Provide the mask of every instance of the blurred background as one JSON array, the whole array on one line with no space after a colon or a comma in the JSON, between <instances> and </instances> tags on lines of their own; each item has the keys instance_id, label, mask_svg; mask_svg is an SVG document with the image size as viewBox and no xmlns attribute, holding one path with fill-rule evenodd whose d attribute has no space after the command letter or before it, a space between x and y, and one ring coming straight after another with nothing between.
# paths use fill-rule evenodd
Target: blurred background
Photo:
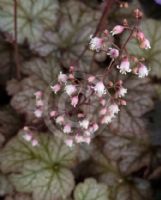
<instances>
[{"instance_id":1,"label":"blurred background","mask_svg":"<svg viewBox=\"0 0 161 200\"><path fill-rule=\"evenodd\" d=\"M96 74L104 70L111 60L103 53L93 53L87 48L89 41L90 35L96 32L106 1L97 0L17 0L16 8L13 0L0 0L0 152L11 141L24 126L31 126L39 132L47 132L48 128L43 120L36 119L33 113L35 108L35 98L33 94L37 91L45 91L49 84L56 79L57 74L61 71L67 74L70 65L76 65L83 72ZM72 169L76 185L83 181L89 177L93 177L97 180L109 186L112 192L110 200L140 200L144 199L149 200L161 200L161 86L161 1L157 0L139 0L119 1L115 0L110 8L110 11L100 30L111 29L114 25L122 23L126 18L131 26L134 21L133 11L137 8L141 9L144 15L141 26L146 36L150 40L152 48L148 51L142 51L137 48L134 42L129 42L128 49L131 54L144 57L147 65L150 69L149 77L143 80L139 80L130 76L124 80L126 87L128 88L127 107L122 109L118 118L98 136L93 141L93 150L86 146L82 146L78 155L77 163ZM12 186L8 177L13 171L4 172L3 167L0 171L0 200L31 200L32 196L23 194L16 186ZM108 155L108 165L104 168L96 167L105 162L99 153L103 153ZM117 172L109 170L115 161L119 168ZM93 200L93 198L84 199L74 198L72 193L68 199L83 200ZM44 200L58 200L53 197L44 197ZM125 39L115 38L118 45ZM125 180L126 184L120 183L119 180ZM112 79L119 76L114 73ZM94 159L96 153L100 159ZM112 193L119 193L118 197ZM117 184L114 182L117 177ZM2 164L5 160L0 160ZM121 174L121 179L117 176ZM35 196L33 200L37 200Z\"/></svg>"}]
</instances>

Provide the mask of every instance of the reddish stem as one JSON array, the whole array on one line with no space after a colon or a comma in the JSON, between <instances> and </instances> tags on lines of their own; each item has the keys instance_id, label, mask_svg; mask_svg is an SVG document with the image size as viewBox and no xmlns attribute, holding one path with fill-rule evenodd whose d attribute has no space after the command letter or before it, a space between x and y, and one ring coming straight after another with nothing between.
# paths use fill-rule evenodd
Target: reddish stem
<instances>
[{"instance_id":1,"label":"reddish stem","mask_svg":"<svg viewBox=\"0 0 161 200\"><path fill-rule=\"evenodd\" d=\"M20 81L21 77L20 71L19 56L19 51L17 41L18 36L17 27L17 0L14 0L14 52L16 67L17 79L19 79Z\"/></svg>"}]
</instances>

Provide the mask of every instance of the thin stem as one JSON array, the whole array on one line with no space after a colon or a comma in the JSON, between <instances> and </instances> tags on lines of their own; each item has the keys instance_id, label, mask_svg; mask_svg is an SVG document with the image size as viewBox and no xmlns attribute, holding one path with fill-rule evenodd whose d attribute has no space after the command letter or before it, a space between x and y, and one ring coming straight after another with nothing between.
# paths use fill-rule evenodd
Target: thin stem
<instances>
[{"instance_id":1,"label":"thin stem","mask_svg":"<svg viewBox=\"0 0 161 200\"><path fill-rule=\"evenodd\" d=\"M14 0L14 54L15 58L16 68L17 79L19 79L20 81L21 77L20 71L19 56L19 50L17 42L18 35L17 28L17 0Z\"/></svg>"},{"instance_id":2,"label":"thin stem","mask_svg":"<svg viewBox=\"0 0 161 200\"><path fill-rule=\"evenodd\" d=\"M115 0L106 0L106 4L103 11L102 15L96 28L95 32L93 36L95 37L101 30L102 32L102 30L104 23L108 16L110 9L112 5ZM82 52L79 56L76 61L76 63L80 60L87 50L89 45L87 44Z\"/></svg>"}]
</instances>

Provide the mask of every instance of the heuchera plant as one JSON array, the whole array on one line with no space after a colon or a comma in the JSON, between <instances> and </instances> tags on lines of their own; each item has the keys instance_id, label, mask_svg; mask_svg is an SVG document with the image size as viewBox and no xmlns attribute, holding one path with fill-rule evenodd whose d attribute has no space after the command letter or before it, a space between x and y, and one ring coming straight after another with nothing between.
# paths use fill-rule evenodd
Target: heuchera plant
<instances>
[{"instance_id":1,"label":"heuchera plant","mask_svg":"<svg viewBox=\"0 0 161 200\"><path fill-rule=\"evenodd\" d=\"M51 119L56 127L63 132L66 137L65 142L68 146L72 147L76 143L80 143L84 142L90 144L91 139L102 126L110 124L112 120L116 117L120 110L120 106L126 106L127 102L124 98L128 92L124 85L123 80L119 79L115 81L110 81L110 74L117 69L124 77L128 74L138 76L139 79L148 76L149 70L145 63L145 59L131 55L127 50L126 46L131 39L137 39L139 48L147 50L151 48L149 40L141 29L139 25L142 19L142 12L137 8L134 13L135 15L135 23L131 26L129 25L127 20L123 20L123 24L118 24L111 30L106 29L98 35L95 34L90 36L89 49L97 53L103 52L110 57L110 62L102 74L88 74L77 69L77 66L70 66L68 75L62 72L59 73L56 83L50 85L50 88L53 93L58 96L65 94L69 106L59 110L59 105L53 105L53 109L49 113ZM34 112L37 118L42 118L44 110L44 94L40 91L35 92L36 102L36 108ZM35 146L39 144L33 137L28 127L24 127L25 133L24 137L27 141L31 141L32 145ZM122 46L117 45L114 39L114 36L121 37L126 31L129 35ZM95 113L97 107L98 112L97 116L91 114L91 110ZM82 74L82 78L78 77L78 74Z\"/></svg>"}]
</instances>

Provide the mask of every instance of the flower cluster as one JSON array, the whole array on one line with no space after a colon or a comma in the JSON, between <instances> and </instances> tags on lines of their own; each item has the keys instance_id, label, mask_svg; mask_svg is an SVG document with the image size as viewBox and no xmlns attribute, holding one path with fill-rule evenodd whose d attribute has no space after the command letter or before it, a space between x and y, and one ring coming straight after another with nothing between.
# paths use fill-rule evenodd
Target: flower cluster
<instances>
[{"instance_id":1,"label":"flower cluster","mask_svg":"<svg viewBox=\"0 0 161 200\"><path fill-rule=\"evenodd\" d=\"M139 78L143 78L147 76L148 76L149 71L146 65L143 64L141 59L137 58L134 56L130 55L127 53L126 44L131 39L136 39L139 43L139 48L147 50L151 48L151 46L149 41L146 37L142 31L140 31L140 28L136 26L136 27L132 29L133 28L128 27L127 24L125 25L116 25L113 29L112 31L105 30L103 36L101 37L91 37L91 39L89 43L89 47L91 51L96 51L97 53L102 51L106 53L113 61L112 65L119 69L119 72L124 75L131 72L134 74L138 75ZM111 37L116 36L114 35L119 35L126 31L131 31L131 38L128 38L128 40L123 47L119 47L114 43L111 41ZM108 41L111 45L110 47L106 48L105 41ZM136 11L137 17L141 15L139 11L138 10ZM131 63L133 64L132 66L131 68ZM115 64L118 63L120 64Z\"/></svg>"},{"instance_id":2,"label":"flower cluster","mask_svg":"<svg viewBox=\"0 0 161 200\"><path fill-rule=\"evenodd\" d=\"M112 69L119 71L123 75L130 74L137 75L140 79L148 76L149 71L144 63L144 59L129 54L126 47L127 43L132 39L136 39L139 43L139 47L146 50L151 48L149 40L145 36L138 25L139 23L132 28L128 26L128 22L125 20L123 25L116 25L112 31L106 30L104 31L102 36L90 36L89 49L97 53L104 52L111 60L105 71L101 74L86 74L76 70L75 66L70 66L68 75L62 72L59 73L56 83L50 86L52 92L60 97L60 98L65 95L63 102L65 106L61 105L62 101L59 101L59 106L54 105L49 114L50 115L50 119L53 123L63 134L66 137L65 142L68 146L72 147L74 143L81 143L83 142L89 144L92 138L101 127L103 125L108 125L116 117L120 110L121 106L126 106L127 102L124 98L127 93L127 89L123 85L123 81L119 80L111 81L109 75ZM34 113L37 118L41 118L43 113L43 107L42 92L39 91L35 93L36 99L36 109ZM129 36L123 45L119 47L115 42L115 36L125 32L130 32ZM138 20L142 17L142 13L138 9L135 11L136 19ZM31 140L30 134L26 136L27 140Z\"/></svg>"}]
</instances>

